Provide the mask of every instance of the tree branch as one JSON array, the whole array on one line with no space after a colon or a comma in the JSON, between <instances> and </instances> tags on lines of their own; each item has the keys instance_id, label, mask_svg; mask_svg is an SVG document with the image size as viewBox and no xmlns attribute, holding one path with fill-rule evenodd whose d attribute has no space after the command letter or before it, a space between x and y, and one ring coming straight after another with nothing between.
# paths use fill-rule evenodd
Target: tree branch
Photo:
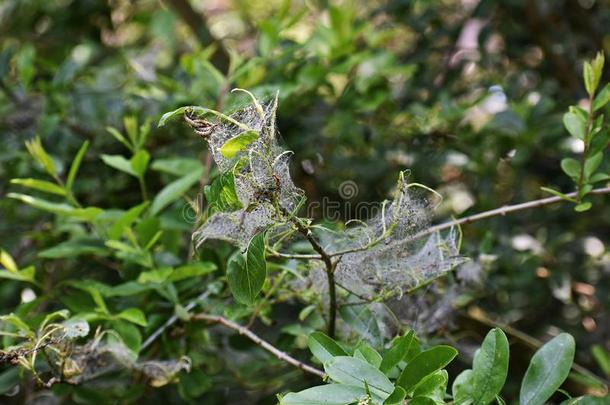
<instances>
[{"instance_id":1,"label":"tree branch","mask_svg":"<svg viewBox=\"0 0 610 405\"><path fill-rule=\"evenodd\" d=\"M255 334L247 328L236 323L230 320L220 316L205 314L196 314L191 319L205 321L212 323L217 323L234 330L250 339L256 344L271 353L279 359L308 373L324 378L325 374L323 371L308 365L296 359L272 345Z\"/></svg>"}]
</instances>

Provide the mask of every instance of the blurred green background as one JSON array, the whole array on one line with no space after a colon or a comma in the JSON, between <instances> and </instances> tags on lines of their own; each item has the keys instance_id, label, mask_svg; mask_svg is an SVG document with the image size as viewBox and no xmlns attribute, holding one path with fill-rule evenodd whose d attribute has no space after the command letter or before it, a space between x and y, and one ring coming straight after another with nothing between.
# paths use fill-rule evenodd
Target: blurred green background
<instances>
[{"instance_id":1,"label":"blurred green background","mask_svg":"<svg viewBox=\"0 0 610 405\"><path fill-rule=\"evenodd\" d=\"M313 202L325 197L342 202L337 189L343 181L354 180L359 192L352 202L387 199L400 170L411 169L411 180L428 185L445 196L437 219L462 216L509 204L543 197L542 185L568 192L573 187L558 165L562 157L578 154L580 145L571 141L560 120L567 106L587 99L581 80L582 61L599 51L610 52L610 0L442 0L335 1L223 0L201 1L175 0L4 0L0 7L0 244L20 265L35 265L45 284L32 290L37 298L45 297L47 308L61 305L66 280L90 278L112 285L138 277L138 265L97 249L50 255L47 250L67 241L92 236L86 225L66 221L5 196L10 192L25 192L9 178L44 178L44 172L29 156L23 143L38 135L62 178L83 142L91 142L73 188L79 203L109 211L126 210L142 202L138 180L103 163L100 155L125 155L128 151L107 130L129 131L130 120L152 125L145 145L153 163L144 176L148 194L155 195L178 174L203 165L207 174L210 169L203 142L179 121L157 129L160 114L183 105L200 105L230 112L248 100L229 91L242 87L267 100L279 90L278 125L286 147L294 151L292 175ZM509 324L528 336L545 339L560 329L574 334L578 345L577 362L607 381L609 371L590 353L594 344L610 349L610 203L597 196L592 211L577 215L569 205L557 205L463 226L463 253L472 259L475 282L457 296L450 311L427 333L455 341L481 340L490 324ZM191 400L200 403L273 403L273 394L283 387L307 384L294 372L270 380L265 365L233 367L191 347L209 339L201 336L147 353L148 357L189 353L201 370L192 385L169 386L150 393L147 388L133 397L168 403ZM152 255L159 265L175 266L188 258L191 224L183 219L184 200L178 199L160 213L155 223L141 225L163 231ZM5 314L23 306L29 294L18 281L3 280L0 285L0 311ZM137 305L155 316L171 312L173 307L148 301ZM283 345L302 347L297 331L273 336ZM200 293L203 288L194 281L177 292L180 299ZM13 396L13 401L37 400L32 384ZM94 397L85 385L70 401L91 401ZM592 392L594 384L572 381L575 392ZM515 337L526 360L534 349ZM516 358L514 372L521 375L526 365ZM167 161L184 165L168 172ZM299 306L285 310L294 317ZM193 198L198 190L193 186L188 195ZM610 77L607 63L604 82ZM607 160L601 170L610 170Z\"/></svg>"}]
</instances>

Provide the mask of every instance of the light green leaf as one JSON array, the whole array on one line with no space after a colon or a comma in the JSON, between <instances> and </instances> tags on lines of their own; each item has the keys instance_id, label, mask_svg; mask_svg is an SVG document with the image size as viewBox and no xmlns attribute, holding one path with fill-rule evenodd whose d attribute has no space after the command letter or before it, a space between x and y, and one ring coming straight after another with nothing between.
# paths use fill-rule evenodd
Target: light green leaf
<instances>
[{"instance_id":1,"label":"light green leaf","mask_svg":"<svg viewBox=\"0 0 610 405\"><path fill-rule=\"evenodd\" d=\"M105 128L112 136L126 147L131 151L133 151L133 147L129 142L119 131L114 128L110 127Z\"/></svg>"},{"instance_id":2,"label":"light green leaf","mask_svg":"<svg viewBox=\"0 0 610 405\"><path fill-rule=\"evenodd\" d=\"M610 352L606 351L601 345L593 345L591 348L591 353L597 363L601 369L606 375L610 375Z\"/></svg>"},{"instance_id":3,"label":"light green leaf","mask_svg":"<svg viewBox=\"0 0 610 405\"><path fill-rule=\"evenodd\" d=\"M478 405L485 405L491 403L500 392L505 382L508 373L509 351L508 341L502 330L495 328L488 333L473 361L473 369L471 381L472 385L472 394L473 404Z\"/></svg>"},{"instance_id":4,"label":"light green leaf","mask_svg":"<svg viewBox=\"0 0 610 405\"><path fill-rule=\"evenodd\" d=\"M362 360L353 357L345 356L336 356L324 363L324 368L326 372L332 380L342 384L365 387L365 383L371 393L384 400L390 396L394 390L394 384L382 373L377 368Z\"/></svg>"},{"instance_id":5,"label":"light green leaf","mask_svg":"<svg viewBox=\"0 0 610 405\"><path fill-rule=\"evenodd\" d=\"M413 358L404 368L397 381L397 385L401 386L409 394L417 383L426 376L444 367L452 361L458 353L453 347L442 345L438 345L422 352Z\"/></svg>"},{"instance_id":6,"label":"light green leaf","mask_svg":"<svg viewBox=\"0 0 610 405\"><path fill-rule=\"evenodd\" d=\"M211 262L195 262L174 269L167 279L172 282L179 281L187 278L198 277L208 274L216 270L217 266Z\"/></svg>"},{"instance_id":7,"label":"light green leaf","mask_svg":"<svg viewBox=\"0 0 610 405\"><path fill-rule=\"evenodd\" d=\"M280 399L280 405L342 405L355 403L368 397L364 387L341 384L328 384L310 388L296 393L290 393Z\"/></svg>"},{"instance_id":8,"label":"light green leaf","mask_svg":"<svg viewBox=\"0 0 610 405\"><path fill-rule=\"evenodd\" d=\"M89 145L89 141L85 141L77 153L71 165L68 175L66 183L66 190L72 190L73 185L80 166L83 158L87 150Z\"/></svg>"},{"instance_id":9,"label":"light green leaf","mask_svg":"<svg viewBox=\"0 0 610 405\"><path fill-rule=\"evenodd\" d=\"M163 127L170 119L174 119L176 116L180 116L183 115L187 107L185 106L186 107L181 107L172 111L163 114L159 121L158 125L159 127Z\"/></svg>"},{"instance_id":10,"label":"light green leaf","mask_svg":"<svg viewBox=\"0 0 610 405\"><path fill-rule=\"evenodd\" d=\"M201 168L201 163L199 160L190 158L172 158L170 159L157 159L152 163L151 168L154 170L167 173L178 176L184 176L197 170Z\"/></svg>"},{"instance_id":11,"label":"light green leaf","mask_svg":"<svg viewBox=\"0 0 610 405\"><path fill-rule=\"evenodd\" d=\"M552 194L563 199L567 201L573 202L577 202L577 200L565 194L550 188L546 187L541 187L541 190Z\"/></svg>"},{"instance_id":12,"label":"light green leaf","mask_svg":"<svg viewBox=\"0 0 610 405\"><path fill-rule=\"evenodd\" d=\"M62 196L66 196L66 192L64 188L54 183L47 181L30 178L16 178L10 180L11 184L15 184L45 192Z\"/></svg>"},{"instance_id":13,"label":"light green leaf","mask_svg":"<svg viewBox=\"0 0 610 405\"><path fill-rule=\"evenodd\" d=\"M378 320L377 316L365 305L353 305L349 306L343 306L339 312L344 321L357 332L364 339L376 347L380 347L382 345L383 341L377 320Z\"/></svg>"},{"instance_id":14,"label":"light green leaf","mask_svg":"<svg viewBox=\"0 0 610 405\"><path fill-rule=\"evenodd\" d=\"M414 397L421 396L430 398L442 403L445 396L448 380L448 374L446 370L440 370L425 377L414 387L412 395Z\"/></svg>"},{"instance_id":15,"label":"light green leaf","mask_svg":"<svg viewBox=\"0 0 610 405\"><path fill-rule=\"evenodd\" d=\"M0 264L6 269L10 272L14 273L18 273L19 271L18 267L15 262L11 255L9 253L2 249L1 251L0 249Z\"/></svg>"},{"instance_id":16,"label":"light green leaf","mask_svg":"<svg viewBox=\"0 0 610 405\"><path fill-rule=\"evenodd\" d=\"M0 323L5 323L13 325L18 331L22 332L24 336L33 337L34 333L32 329L18 316L12 313L0 316Z\"/></svg>"},{"instance_id":17,"label":"light green leaf","mask_svg":"<svg viewBox=\"0 0 610 405\"><path fill-rule=\"evenodd\" d=\"M134 154L130 160L130 165L133 171L137 177L143 177L147 169L150 158L150 156L148 152L144 150L140 150Z\"/></svg>"},{"instance_id":18,"label":"light green leaf","mask_svg":"<svg viewBox=\"0 0 610 405\"><path fill-rule=\"evenodd\" d=\"M197 183L203 172L203 168L200 167L199 169L185 176L170 183L161 190L155 197L152 203L150 212L153 216L157 214L166 207L178 199L195 184Z\"/></svg>"},{"instance_id":19,"label":"light green leaf","mask_svg":"<svg viewBox=\"0 0 610 405\"><path fill-rule=\"evenodd\" d=\"M143 327L147 327L147 322L146 318L144 314L140 309L136 308L129 308L119 313L116 317L138 325Z\"/></svg>"},{"instance_id":20,"label":"light green leaf","mask_svg":"<svg viewBox=\"0 0 610 405\"><path fill-rule=\"evenodd\" d=\"M468 405L473 403L472 396L473 395L472 388L472 381L473 371L469 369L465 370L457 376L453 383L452 390L452 394L454 398L455 403L458 404Z\"/></svg>"},{"instance_id":21,"label":"light green leaf","mask_svg":"<svg viewBox=\"0 0 610 405\"><path fill-rule=\"evenodd\" d=\"M10 198L16 199L41 210L48 211L58 215L62 215L77 218L86 221L92 221L104 211L101 209L96 207L76 208L64 203L57 203L34 197L18 193L10 193L6 196Z\"/></svg>"},{"instance_id":22,"label":"light green leaf","mask_svg":"<svg viewBox=\"0 0 610 405\"><path fill-rule=\"evenodd\" d=\"M593 110L596 111L602 108L607 105L610 101L610 83L607 83L604 87L599 93L594 100L593 105Z\"/></svg>"},{"instance_id":23,"label":"light green leaf","mask_svg":"<svg viewBox=\"0 0 610 405\"><path fill-rule=\"evenodd\" d=\"M252 130L243 132L227 141L221 146L220 151L223 156L229 159L235 157L238 153L242 151L251 143L258 139L260 135L257 131Z\"/></svg>"},{"instance_id":24,"label":"light green leaf","mask_svg":"<svg viewBox=\"0 0 610 405\"><path fill-rule=\"evenodd\" d=\"M585 202L583 202L575 206L574 210L577 212L583 212L587 211L592 207L592 203L587 201Z\"/></svg>"},{"instance_id":25,"label":"light green leaf","mask_svg":"<svg viewBox=\"0 0 610 405\"><path fill-rule=\"evenodd\" d=\"M354 353L354 357L365 361L377 368L379 368L382 361L381 355L373 348L365 342L359 344Z\"/></svg>"},{"instance_id":26,"label":"light green leaf","mask_svg":"<svg viewBox=\"0 0 610 405\"><path fill-rule=\"evenodd\" d=\"M141 272L137 280L140 284L152 283L161 284L165 282L169 278L173 271L172 267L164 267L148 271Z\"/></svg>"},{"instance_id":27,"label":"light green leaf","mask_svg":"<svg viewBox=\"0 0 610 405\"><path fill-rule=\"evenodd\" d=\"M570 371L574 357L575 351L575 343L572 336L565 333L561 333L538 350L532 358L521 385L520 400L520 405L543 405L561 385L568 375Z\"/></svg>"},{"instance_id":28,"label":"light green leaf","mask_svg":"<svg viewBox=\"0 0 610 405\"><path fill-rule=\"evenodd\" d=\"M322 363L324 363L332 358L336 356L346 356L348 355L338 343L322 332L314 332L309 335L308 342L308 346L313 355Z\"/></svg>"},{"instance_id":29,"label":"light green leaf","mask_svg":"<svg viewBox=\"0 0 610 405\"><path fill-rule=\"evenodd\" d=\"M384 353L380 368L383 373L387 374L403 360L405 359L407 355L415 349L419 352L419 344L413 330L409 330L405 335L397 338L392 342L392 346Z\"/></svg>"},{"instance_id":30,"label":"light green leaf","mask_svg":"<svg viewBox=\"0 0 610 405\"><path fill-rule=\"evenodd\" d=\"M589 95L593 95L595 91L597 85L593 68L589 62L584 62L583 71L584 80L586 89Z\"/></svg>"},{"instance_id":31,"label":"light green leaf","mask_svg":"<svg viewBox=\"0 0 610 405\"><path fill-rule=\"evenodd\" d=\"M260 232L250 240L245 256L238 252L232 256L227 265L227 278L229 286L233 295L238 302L248 305L252 305L255 301L258 294L262 288L266 277L266 268L264 238L264 233Z\"/></svg>"},{"instance_id":32,"label":"light green leaf","mask_svg":"<svg viewBox=\"0 0 610 405\"><path fill-rule=\"evenodd\" d=\"M110 155L102 154L101 157L105 164L123 172L127 173L135 177L138 177L138 174L134 171L132 167L131 162L124 157L120 155Z\"/></svg>"},{"instance_id":33,"label":"light green leaf","mask_svg":"<svg viewBox=\"0 0 610 405\"><path fill-rule=\"evenodd\" d=\"M580 174L580 163L576 160L572 158L563 158L560 165L562 169L567 175L573 179L578 179Z\"/></svg>"},{"instance_id":34,"label":"light green leaf","mask_svg":"<svg viewBox=\"0 0 610 405\"><path fill-rule=\"evenodd\" d=\"M586 131L586 120L581 117L574 112L566 112L563 117L563 121L564 125L570 134L578 139L584 140L585 135Z\"/></svg>"},{"instance_id":35,"label":"light green leaf","mask_svg":"<svg viewBox=\"0 0 610 405\"><path fill-rule=\"evenodd\" d=\"M610 180L610 175L605 173L596 173L589 179L589 183L593 184L594 183Z\"/></svg>"},{"instance_id":36,"label":"light green leaf","mask_svg":"<svg viewBox=\"0 0 610 405\"><path fill-rule=\"evenodd\" d=\"M33 139L25 142L28 151L35 159L45 170L49 175L53 176L57 173L52 159L47 153L41 143L41 140L38 136Z\"/></svg>"}]
</instances>

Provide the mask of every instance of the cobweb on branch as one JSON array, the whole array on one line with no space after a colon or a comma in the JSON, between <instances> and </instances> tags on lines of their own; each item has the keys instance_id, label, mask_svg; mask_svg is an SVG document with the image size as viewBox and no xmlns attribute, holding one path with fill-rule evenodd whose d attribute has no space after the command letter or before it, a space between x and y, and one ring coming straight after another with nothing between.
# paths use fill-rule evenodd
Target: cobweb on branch
<instances>
[{"instance_id":1,"label":"cobweb on branch","mask_svg":"<svg viewBox=\"0 0 610 405\"><path fill-rule=\"evenodd\" d=\"M244 249L253 236L271 226L281 223L281 214L273 204L276 199L284 211L292 212L303 197L303 191L294 185L290 175L289 164L291 152L285 151L278 144L278 136L275 123L277 106L277 96L273 101L263 106L263 117L254 106L249 106L229 116L234 120L244 124L260 134L259 138L247 146L247 150L241 153L235 158L229 159L222 155L220 148L229 140L239 135L244 129L231 123L220 122L208 138L208 146L215 162L222 172L233 171L237 196L243 208L232 212L219 212L212 215L192 236L197 247L209 239L225 240Z\"/></svg>"}]
</instances>

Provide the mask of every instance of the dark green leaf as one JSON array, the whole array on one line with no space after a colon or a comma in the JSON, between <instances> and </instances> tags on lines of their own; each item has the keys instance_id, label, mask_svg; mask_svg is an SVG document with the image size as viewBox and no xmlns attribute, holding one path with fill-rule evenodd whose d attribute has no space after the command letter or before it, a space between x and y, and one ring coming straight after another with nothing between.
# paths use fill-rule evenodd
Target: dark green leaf
<instances>
[{"instance_id":1,"label":"dark green leaf","mask_svg":"<svg viewBox=\"0 0 610 405\"><path fill-rule=\"evenodd\" d=\"M488 333L473 361L473 370L471 379L472 389L472 399L474 405L485 405L491 403L500 392L505 382L508 373L509 351L508 341L502 330L495 328Z\"/></svg>"},{"instance_id":2,"label":"dark green leaf","mask_svg":"<svg viewBox=\"0 0 610 405\"><path fill-rule=\"evenodd\" d=\"M543 405L561 385L568 375L572 366L575 350L575 343L573 337L567 333L562 333L547 343L538 350L532 358L521 385L520 400L520 405Z\"/></svg>"},{"instance_id":3,"label":"dark green leaf","mask_svg":"<svg viewBox=\"0 0 610 405\"><path fill-rule=\"evenodd\" d=\"M416 384L426 376L444 367L452 361L458 353L457 350L450 346L438 345L422 352L413 358L405 367L397 380L397 385L401 386L409 394Z\"/></svg>"},{"instance_id":4,"label":"dark green leaf","mask_svg":"<svg viewBox=\"0 0 610 405\"><path fill-rule=\"evenodd\" d=\"M367 362L377 368L379 368L382 361L382 357L378 352L365 342L359 344L354 353L354 357L358 358Z\"/></svg>"},{"instance_id":5,"label":"dark green leaf","mask_svg":"<svg viewBox=\"0 0 610 405\"><path fill-rule=\"evenodd\" d=\"M392 346L384 353L382 361L379 367L382 372L386 374L390 372L395 367L415 348L415 346L419 347L418 343L413 330L411 330L403 336L397 338L392 342Z\"/></svg>"},{"instance_id":6,"label":"dark green leaf","mask_svg":"<svg viewBox=\"0 0 610 405\"><path fill-rule=\"evenodd\" d=\"M383 403L383 405L388 405L403 404L403 402L406 396L406 393L403 388L397 386L392 393Z\"/></svg>"},{"instance_id":7,"label":"dark green leaf","mask_svg":"<svg viewBox=\"0 0 610 405\"><path fill-rule=\"evenodd\" d=\"M233 174L229 171L222 174L215 179L210 186L205 187L204 192L207 200L213 210L224 212L234 211L243 207L238 197L236 192Z\"/></svg>"},{"instance_id":8,"label":"dark green leaf","mask_svg":"<svg viewBox=\"0 0 610 405\"><path fill-rule=\"evenodd\" d=\"M265 256L264 233L262 232L252 238L244 255L238 252L232 256L227 265L227 277L230 288L236 300L242 304L251 305L254 303L258 294L262 288L266 277L266 265Z\"/></svg>"}]
</instances>

